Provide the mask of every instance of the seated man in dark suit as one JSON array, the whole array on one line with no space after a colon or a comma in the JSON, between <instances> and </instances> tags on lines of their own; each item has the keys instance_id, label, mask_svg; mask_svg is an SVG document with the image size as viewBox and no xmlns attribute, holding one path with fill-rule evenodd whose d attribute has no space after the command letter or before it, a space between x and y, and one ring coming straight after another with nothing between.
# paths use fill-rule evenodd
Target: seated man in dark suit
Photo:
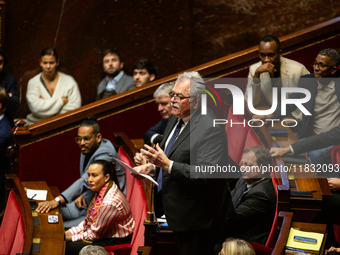
<instances>
[{"instance_id":1,"label":"seated man in dark suit","mask_svg":"<svg viewBox=\"0 0 340 255\"><path fill-rule=\"evenodd\" d=\"M241 170L243 178L239 179L231 193L233 204L235 208L235 216L226 222L223 233L215 250L219 251L223 242L228 237L235 237L243 239L247 241L261 244L265 244L270 232L273 223L276 207L276 194L270 177L269 166L271 166L272 160L268 149L258 146L253 146L244 151L241 161Z\"/></svg>"},{"instance_id":2,"label":"seated man in dark suit","mask_svg":"<svg viewBox=\"0 0 340 255\"><path fill-rule=\"evenodd\" d=\"M3 72L3 70L5 67L8 61L7 62L7 57L4 51L0 48L0 87L2 87L6 90L8 97L8 103L7 107L5 111L5 115L11 126L13 127L14 125L12 114L15 110L17 110L19 106L19 102L17 84L16 77L13 75Z\"/></svg>"},{"instance_id":3,"label":"seated man in dark suit","mask_svg":"<svg viewBox=\"0 0 340 255\"><path fill-rule=\"evenodd\" d=\"M103 52L103 70L107 75L99 84L97 90L97 100L103 99L113 95L121 93L136 87L133 78L130 76L125 74L123 70L124 64L121 54L116 50L112 49L108 49Z\"/></svg>"},{"instance_id":4,"label":"seated man in dark suit","mask_svg":"<svg viewBox=\"0 0 340 255\"><path fill-rule=\"evenodd\" d=\"M171 101L169 94L171 92L174 85L174 81L169 83L165 83L159 86L155 92L154 91L154 96L156 103L158 107L158 110L162 116L163 119L154 126L152 127L145 133L144 138L144 142L149 145L156 144L161 142L163 138L163 133L167 124L168 120L171 115L172 110Z\"/></svg>"},{"instance_id":5,"label":"seated man in dark suit","mask_svg":"<svg viewBox=\"0 0 340 255\"><path fill-rule=\"evenodd\" d=\"M9 102L8 97L6 91L3 87L0 87L0 217L2 212L5 208L5 174L8 174L10 170L10 161L6 154L7 147L12 144L14 140L13 136L10 131L11 130L11 126L4 113Z\"/></svg>"}]
</instances>

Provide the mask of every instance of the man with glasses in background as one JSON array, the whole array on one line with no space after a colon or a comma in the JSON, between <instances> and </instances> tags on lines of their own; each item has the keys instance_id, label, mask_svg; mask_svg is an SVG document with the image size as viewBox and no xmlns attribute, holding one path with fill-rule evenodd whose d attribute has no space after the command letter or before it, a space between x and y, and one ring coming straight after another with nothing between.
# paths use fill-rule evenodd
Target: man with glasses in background
<instances>
[{"instance_id":1,"label":"man with glasses in background","mask_svg":"<svg viewBox=\"0 0 340 255\"><path fill-rule=\"evenodd\" d=\"M90 116L83 121L78 130L78 135L75 139L81 150L80 165L80 178L76 181L68 188L53 200L39 203L37 211L42 213L47 212L65 203L66 207L59 207L64 221L64 227L67 229L77 225L86 218L87 207L90 202L93 193L90 189L89 185L87 182L88 173L87 173L89 165L96 160L105 160L112 163L117 175L118 186L122 192L126 195L125 174L123 167L116 162L113 158L119 158L119 157L114 147L110 141L106 139L102 139L102 135L97 120L94 116Z\"/></svg>"},{"instance_id":2,"label":"man with glasses in background","mask_svg":"<svg viewBox=\"0 0 340 255\"><path fill-rule=\"evenodd\" d=\"M272 92L272 88L274 87L278 88L278 99L277 103L280 104L281 100L281 95L280 93L281 87L297 87L299 78L304 75L309 74L309 72L305 67L305 66L298 62L281 56L281 45L279 39L273 35L267 35L261 38L259 46L259 55L260 61L250 66L249 71L247 89L245 96L248 97L248 90L252 87L252 93L253 105L256 106L260 104L268 104L271 106L273 101ZM292 116L295 118L301 119L301 111L297 109L296 111L292 112Z\"/></svg>"},{"instance_id":3,"label":"man with glasses in background","mask_svg":"<svg viewBox=\"0 0 340 255\"><path fill-rule=\"evenodd\" d=\"M320 51L316 58L312 63L314 73L307 75L301 77L299 81L299 87L309 90L311 94L311 99L307 102L302 104L312 115L303 115L302 120L297 137L301 139L324 133L336 127L340 126L340 73L337 68L340 64L340 55L335 49L325 49ZM310 159L312 164L327 164L331 163L331 146L324 148L311 151L307 153ZM275 119L284 118L281 114L281 106L278 107L273 114L262 116L255 115L252 119ZM279 156L287 153L286 148L278 149L275 153L272 149L272 156ZM298 99L306 97L301 93L292 93L289 97L289 99ZM288 104L286 107L287 115L297 108L295 104ZM294 150L292 146L288 149L294 154ZM303 140L301 143L304 144Z\"/></svg>"}]
</instances>

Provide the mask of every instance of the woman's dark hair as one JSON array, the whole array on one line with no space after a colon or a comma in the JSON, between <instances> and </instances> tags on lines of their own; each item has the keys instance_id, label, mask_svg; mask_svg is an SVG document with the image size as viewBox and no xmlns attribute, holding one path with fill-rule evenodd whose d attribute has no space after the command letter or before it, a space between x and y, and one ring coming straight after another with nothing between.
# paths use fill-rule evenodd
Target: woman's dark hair
<instances>
[{"instance_id":1,"label":"woman's dark hair","mask_svg":"<svg viewBox=\"0 0 340 255\"><path fill-rule=\"evenodd\" d=\"M41 58L46 55L50 56L54 56L56 59L57 62L59 59L58 54L55 48L51 47L47 47L49 48L45 48L41 51L40 58Z\"/></svg>"},{"instance_id":2,"label":"woman's dark hair","mask_svg":"<svg viewBox=\"0 0 340 255\"><path fill-rule=\"evenodd\" d=\"M106 176L108 173L110 176L110 180L113 180L117 185L119 188L117 179L116 174L116 172L112 165L112 163L104 160L96 160L92 162L91 165L97 164L102 166L103 175Z\"/></svg>"}]
</instances>

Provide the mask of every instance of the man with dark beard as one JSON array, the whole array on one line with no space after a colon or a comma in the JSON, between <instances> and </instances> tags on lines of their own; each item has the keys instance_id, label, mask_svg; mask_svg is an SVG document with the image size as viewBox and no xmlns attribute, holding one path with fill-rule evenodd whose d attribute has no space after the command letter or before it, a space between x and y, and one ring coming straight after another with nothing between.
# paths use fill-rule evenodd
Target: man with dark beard
<instances>
[{"instance_id":1,"label":"man with dark beard","mask_svg":"<svg viewBox=\"0 0 340 255\"><path fill-rule=\"evenodd\" d=\"M66 207L60 207L60 210L63 217L65 228L69 228L77 225L86 218L87 207L91 199L93 192L91 191L87 181L88 173L88 168L91 163L96 160L104 160L112 163L115 169L117 177L118 185L121 191L126 195L125 176L125 172L122 166L118 165L113 158L119 158L118 154L110 141L106 139L102 139L102 135L97 121L95 117L91 116L86 118L80 126L78 130L78 135L75 139L81 150L80 165L80 178L76 181L68 188L53 200L39 203L37 211L43 213L55 208L62 204L66 204Z\"/></svg>"},{"instance_id":2,"label":"man with dark beard","mask_svg":"<svg viewBox=\"0 0 340 255\"><path fill-rule=\"evenodd\" d=\"M98 100L132 89L136 87L133 77L125 74L123 70L124 64L121 54L116 50L112 49L108 49L103 52L103 72L107 75L99 84L97 90L97 100Z\"/></svg>"}]
</instances>

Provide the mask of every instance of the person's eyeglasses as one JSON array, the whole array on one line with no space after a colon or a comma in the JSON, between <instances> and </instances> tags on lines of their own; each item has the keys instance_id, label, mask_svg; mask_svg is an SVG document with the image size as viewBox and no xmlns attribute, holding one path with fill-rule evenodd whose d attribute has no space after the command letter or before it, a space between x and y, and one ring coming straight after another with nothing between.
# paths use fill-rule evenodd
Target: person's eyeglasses
<instances>
[{"instance_id":1,"label":"person's eyeglasses","mask_svg":"<svg viewBox=\"0 0 340 255\"><path fill-rule=\"evenodd\" d=\"M75 140L77 144L81 144L81 143L83 139L85 143L89 143L92 138L91 136L87 136L83 137L77 136L79 137L75 137Z\"/></svg>"},{"instance_id":2,"label":"person's eyeglasses","mask_svg":"<svg viewBox=\"0 0 340 255\"><path fill-rule=\"evenodd\" d=\"M177 94L176 94L172 92L169 93L170 99L174 97L175 102L180 102L180 101L188 98L192 98L190 96L188 97L182 97Z\"/></svg>"},{"instance_id":3,"label":"person's eyeglasses","mask_svg":"<svg viewBox=\"0 0 340 255\"><path fill-rule=\"evenodd\" d=\"M315 61L314 60L311 64L312 67L317 66L322 69L326 68L327 67L332 67L334 66L325 65L322 63L321 62L319 63Z\"/></svg>"}]
</instances>

